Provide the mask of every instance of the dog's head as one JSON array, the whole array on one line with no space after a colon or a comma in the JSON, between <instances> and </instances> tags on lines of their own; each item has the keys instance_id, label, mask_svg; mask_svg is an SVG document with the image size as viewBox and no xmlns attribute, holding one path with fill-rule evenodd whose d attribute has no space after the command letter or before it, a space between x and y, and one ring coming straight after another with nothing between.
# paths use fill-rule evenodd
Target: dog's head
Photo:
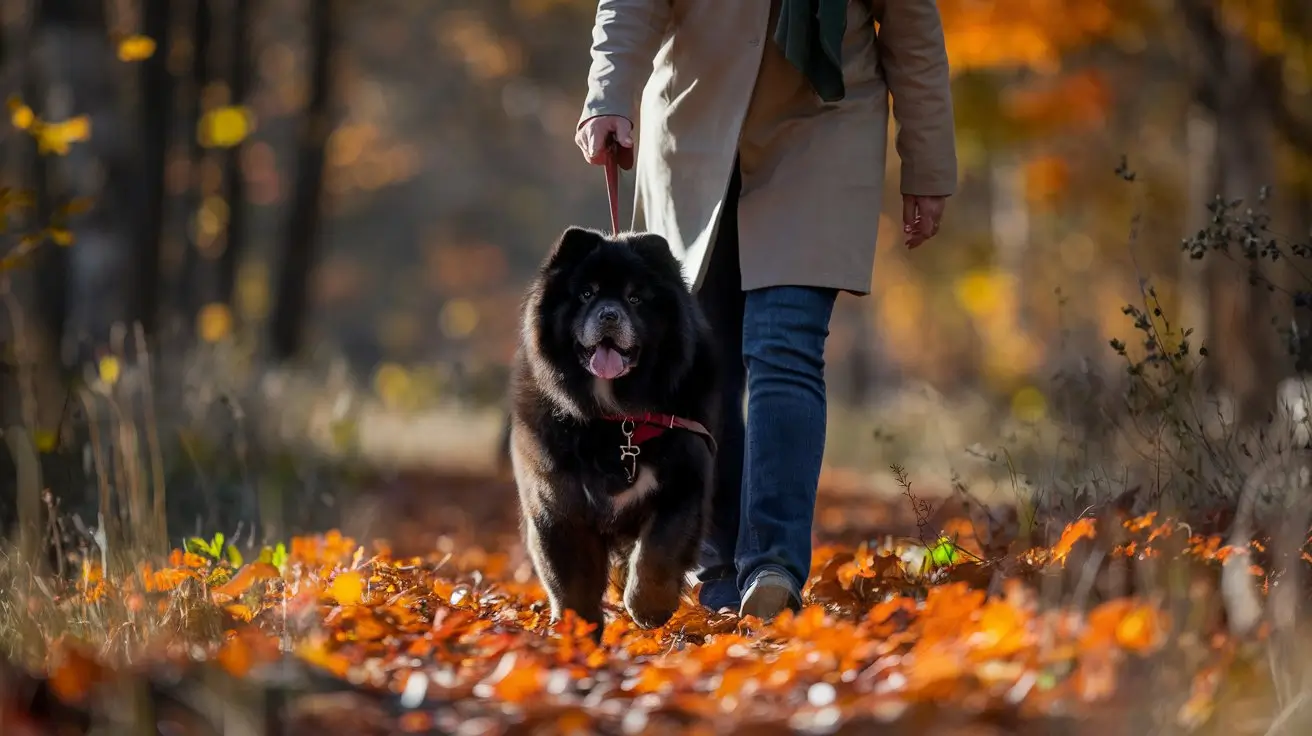
<instances>
[{"instance_id":1,"label":"dog's head","mask_svg":"<svg viewBox=\"0 0 1312 736\"><path fill-rule=\"evenodd\" d=\"M690 298L680 269L664 237L643 233L608 237L594 230L572 227L565 231L545 260L530 296L528 319L535 327L536 348L559 371L609 380L621 379L672 357L668 352L683 352L681 345L670 345L669 337L692 333L686 306Z\"/></svg>"}]
</instances>

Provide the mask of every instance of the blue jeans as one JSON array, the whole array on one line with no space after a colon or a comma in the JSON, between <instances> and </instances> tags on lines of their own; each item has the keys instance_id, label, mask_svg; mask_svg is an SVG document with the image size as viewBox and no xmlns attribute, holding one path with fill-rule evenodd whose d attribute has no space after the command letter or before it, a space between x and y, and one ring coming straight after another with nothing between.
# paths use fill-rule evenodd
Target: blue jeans
<instances>
[{"instance_id":1,"label":"blue jeans","mask_svg":"<svg viewBox=\"0 0 1312 736\"><path fill-rule=\"evenodd\" d=\"M824 375L824 349L837 290L811 287L781 286L742 291L736 206L741 180L735 167L708 269L698 294L720 347L723 370L722 423L709 534L703 544L698 577L701 582L700 603L713 610L727 606L737 610L742 594L757 575L769 569L786 574L799 594L810 572L811 533L826 432L826 389ZM746 422L743 413L744 390L747 398Z\"/></svg>"}]
</instances>

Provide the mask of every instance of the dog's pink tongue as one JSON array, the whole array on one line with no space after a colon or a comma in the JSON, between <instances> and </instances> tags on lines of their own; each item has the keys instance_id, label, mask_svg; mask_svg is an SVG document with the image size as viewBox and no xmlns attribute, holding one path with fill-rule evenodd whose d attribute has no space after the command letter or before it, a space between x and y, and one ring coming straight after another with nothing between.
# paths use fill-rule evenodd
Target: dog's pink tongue
<instances>
[{"instance_id":1,"label":"dog's pink tongue","mask_svg":"<svg viewBox=\"0 0 1312 736\"><path fill-rule=\"evenodd\" d=\"M598 346L590 359L589 369L597 377L605 379L613 379L620 376L624 369L624 362L622 356L615 350L605 346Z\"/></svg>"}]
</instances>

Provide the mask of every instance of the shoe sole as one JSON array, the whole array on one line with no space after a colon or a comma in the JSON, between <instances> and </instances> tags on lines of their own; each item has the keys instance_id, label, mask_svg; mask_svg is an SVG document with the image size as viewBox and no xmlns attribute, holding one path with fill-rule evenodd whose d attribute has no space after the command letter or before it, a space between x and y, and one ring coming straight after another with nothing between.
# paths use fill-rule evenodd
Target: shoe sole
<instances>
[{"instance_id":1,"label":"shoe sole","mask_svg":"<svg viewBox=\"0 0 1312 736\"><path fill-rule=\"evenodd\" d=\"M744 597L740 609L740 616L753 616L766 621L773 619L788 607L792 593L790 589L784 586L768 584L753 585Z\"/></svg>"}]
</instances>

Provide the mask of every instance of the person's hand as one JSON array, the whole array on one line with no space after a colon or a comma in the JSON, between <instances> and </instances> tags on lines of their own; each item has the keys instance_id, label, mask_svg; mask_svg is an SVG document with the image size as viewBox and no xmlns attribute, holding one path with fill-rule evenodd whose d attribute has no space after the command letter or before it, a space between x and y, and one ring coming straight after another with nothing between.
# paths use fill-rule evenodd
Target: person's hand
<instances>
[{"instance_id":1,"label":"person's hand","mask_svg":"<svg viewBox=\"0 0 1312 736\"><path fill-rule=\"evenodd\" d=\"M904 231L907 237L906 241L908 249L914 249L936 235L939 229L945 208L947 196L923 196L903 194L903 209Z\"/></svg>"},{"instance_id":2,"label":"person's hand","mask_svg":"<svg viewBox=\"0 0 1312 736\"><path fill-rule=\"evenodd\" d=\"M589 164L600 165L606 163L607 145L608 140L612 135L620 147L633 149L633 125L626 117L615 115L604 115L590 118L581 125L576 134L575 141Z\"/></svg>"}]
</instances>

